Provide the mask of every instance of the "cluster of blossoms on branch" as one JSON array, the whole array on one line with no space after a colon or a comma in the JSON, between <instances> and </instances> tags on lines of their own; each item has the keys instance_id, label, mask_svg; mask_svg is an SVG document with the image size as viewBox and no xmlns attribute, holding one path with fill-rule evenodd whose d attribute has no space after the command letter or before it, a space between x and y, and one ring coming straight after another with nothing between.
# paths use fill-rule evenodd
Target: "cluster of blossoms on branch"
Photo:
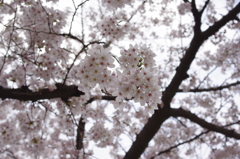
<instances>
[{"instance_id":1,"label":"cluster of blossoms on branch","mask_svg":"<svg viewBox=\"0 0 240 159\"><path fill-rule=\"evenodd\" d=\"M102 4L104 5L109 9L114 9L112 10L119 8L123 8L126 4L130 4L134 2L136 0L102 0Z\"/></svg>"},{"instance_id":2,"label":"cluster of blossoms on branch","mask_svg":"<svg viewBox=\"0 0 240 159\"><path fill-rule=\"evenodd\" d=\"M110 48L104 48L100 46L97 46L90 50L82 62L72 72L75 77L81 80L80 90L88 91L93 88L98 84L103 91L104 89L107 93L117 97L116 100L118 102L125 99L129 100L132 99L136 102L138 102L142 105L146 104L151 107L150 111L153 112L153 110L157 108L157 104L162 102L160 99L161 95L159 82L158 75L158 71L154 60L155 54L146 45L138 46L134 46L130 45L128 50L121 50L119 59L110 53ZM116 64L119 67L115 67L114 60Z\"/></svg>"},{"instance_id":3,"label":"cluster of blossoms on branch","mask_svg":"<svg viewBox=\"0 0 240 159\"><path fill-rule=\"evenodd\" d=\"M178 11L180 15L185 15L185 14L190 12L191 10L191 3L189 2L182 2L178 7Z\"/></svg>"},{"instance_id":4,"label":"cluster of blossoms on branch","mask_svg":"<svg viewBox=\"0 0 240 159\"><path fill-rule=\"evenodd\" d=\"M115 14L117 15L112 15L108 17L108 16L104 18L101 22L99 22L98 26L100 33L101 31L101 36L105 37L108 41L119 39L124 35L126 34L128 29L128 25L126 24L121 24L124 23L120 20L124 18L119 14Z\"/></svg>"}]
</instances>

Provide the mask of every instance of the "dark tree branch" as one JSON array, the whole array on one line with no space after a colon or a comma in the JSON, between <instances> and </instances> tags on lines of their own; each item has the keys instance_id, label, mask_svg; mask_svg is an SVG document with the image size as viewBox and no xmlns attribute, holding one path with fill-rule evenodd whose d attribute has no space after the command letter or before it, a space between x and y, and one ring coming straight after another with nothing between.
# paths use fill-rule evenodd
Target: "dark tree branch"
<instances>
[{"instance_id":1,"label":"dark tree branch","mask_svg":"<svg viewBox=\"0 0 240 159\"><path fill-rule=\"evenodd\" d=\"M114 101L116 98L116 96L102 96L101 98L97 97L92 97L85 103L86 105L93 102L93 101L97 100L101 100Z\"/></svg>"},{"instance_id":2,"label":"dark tree branch","mask_svg":"<svg viewBox=\"0 0 240 159\"><path fill-rule=\"evenodd\" d=\"M4 88L0 86L0 98L3 99L8 99L6 98L14 99L22 101L35 101L43 99L51 99L56 98L67 99L71 97L78 97L82 95L84 95L84 93L78 90L78 87L73 85L69 86L61 84L58 84L56 89L52 91L48 89L42 89L37 92L34 92L28 89L26 86L21 88L15 89Z\"/></svg>"},{"instance_id":3,"label":"dark tree branch","mask_svg":"<svg viewBox=\"0 0 240 159\"><path fill-rule=\"evenodd\" d=\"M105 100L109 100L109 101L117 99L116 98L116 96L102 96L101 99Z\"/></svg>"},{"instance_id":4,"label":"dark tree branch","mask_svg":"<svg viewBox=\"0 0 240 159\"><path fill-rule=\"evenodd\" d=\"M235 86L240 85L240 81L238 81L236 82L222 86L217 87L205 88L200 89L196 88L197 89L191 89L186 92L192 92L196 93L199 92L203 92L216 91L221 90ZM179 89L178 92L184 92L184 90L183 89Z\"/></svg>"},{"instance_id":5,"label":"dark tree branch","mask_svg":"<svg viewBox=\"0 0 240 159\"><path fill-rule=\"evenodd\" d=\"M194 34L197 34L201 32L201 17L202 15L198 10L196 6L196 4L195 0L192 0L191 5L192 9L192 13L194 18L195 23L194 28Z\"/></svg>"},{"instance_id":6,"label":"dark tree branch","mask_svg":"<svg viewBox=\"0 0 240 159\"><path fill-rule=\"evenodd\" d=\"M83 147L83 142L85 127L85 123L83 118L82 116L79 120L77 131L76 144L76 148L77 150L81 150Z\"/></svg>"},{"instance_id":7,"label":"dark tree branch","mask_svg":"<svg viewBox=\"0 0 240 159\"><path fill-rule=\"evenodd\" d=\"M169 114L169 109L166 107L162 108L164 109L160 109L156 111L155 112L144 127L140 133L136 136L136 140L133 143L130 149L125 155L124 159L136 159L140 158L141 154L143 153L149 142L157 132L163 123L165 121L170 117Z\"/></svg>"},{"instance_id":8,"label":"dark tree branch","mask_svg":"<svg viewBox=\"0 0 240 159\"><path fill-rule=\"evenodd\" d=\"M179 87L183 80L184 80L189 77L188 76L187 72L189 69L192 62L195 58L197 52L200 47L204 41L204 40L199 32L195 32L194 36L192 40L188 49L187 49L185 54L181 60L181 62L179 66L177 67L176 72L171 82L168 86L163 94L162 99L164 106L170 107L170 103L172 99L175 95L178 90Z\"/></svg>"},{"instance_id":9,"label":"dark tree branch","mask_svg":"<svg viewBox=\"0 0 240 159\"><path fill-rule=\"evenodd\" d=\"M235 19L238 13L239 15L240 11L240 1L237 6L230 11L229 11L227 15L223 16L220 20L216 22L205 31L204 30L203 35L204 39L208 39L208 38L216 33L216 32L230 21Z\"/></svg>"},{"instance_id":10,"label":"dark tree branch","mask_svg":"<svg viewBox=\"0 0 240 159\"><path fill-rule=\"evenodd\" d=\"M239 140L240 138L240 134L235 132L234 130L231 130L224 128L226 126L219 126L208 122L203 119L199 118L198 116L194 114L189 111L185 110L181 108L177 109L173 109L173 107L170 112L172 117L183 117L188 119L204 128L210 131L212 131L220 133L228 137L234 138Z\"/></svg>"},{"instance_id":11,"label":"dark tree branch","mask_svg":"<svg viewBox=\"0 0 240 159\"><path fill-rule=\"evenodd\" d=\"M67 37L75 40L79 42L84 45L83 41L77 37L73 35L70 33L64 33L60 34L54 33L55 35Z\"/></svg>"},{"instance_id":12,"label":"dark tree branch","mask_svg":"<svg viewBox=\"0 0 240 159\"><path fill-rule=\"evenodd\" d=\"M204 5L201 11L200 12L201 16L202 15L207 6L210 1L211 0L207 0Z\"/></svg>"},{"instance_id":13,"label":"dark tree branch","mask_svg":"<svg viewBox=\"0 0 240 159\"><path fill-rule=\"evenodd\" d=\"M192 0L191 4L192 10L192 11L194 18L197 17L198 13L198 10L197 9L195 0ZM196 19L195 18L195 20L196 20Z\"/></svg>"},{"instance_id":14,"label":"dark tree branch","mask_svg":"<svg viewBox=\"0 0 240 159\"><path fill-rule=\"evenodd\" d=\"M188 76L187 72L190 67L191 64L194 59L196 54L198 50L202 44L204 40L200 37L202 36L194 36L194 37L190 45L183 58L182 59L180 64L176 70L176 72L171 82L163 94L162 99L164 106L170 107L170 103L172 99L175 95L178 90L179 87L183 80L184 80L189 77Z\"/></svg>"},{"instance_id":15,"label":"dark tree branch","mask_svg":"<svg viewBox=\"0 0 240 159\"><path fill-rule=\"evenodd\" d=\"M208 37L204 36L200 29L201 27L201 19L202 13L199 13L199 12L196 7L195 0L192 0L192 11L194 18L195 22L194 31L194 36L192 40L188 49L187 49L185 54L181 60L181 62L179 66L177 67L176 72L171 82L167 88L166 89L163 95L162 100L164 104L164 106L170 106L170 103L172 99L175 95L179 87L183 80L184 80L189 77L188 76L187 72L198 51L198 50L205 40L207 40ZM217 32L219 30L216 28L215 32ZM231 20L233 19L229 19L229 21ZM207 1L206 4L207 6Z\"/></svg>"}]
</instances>

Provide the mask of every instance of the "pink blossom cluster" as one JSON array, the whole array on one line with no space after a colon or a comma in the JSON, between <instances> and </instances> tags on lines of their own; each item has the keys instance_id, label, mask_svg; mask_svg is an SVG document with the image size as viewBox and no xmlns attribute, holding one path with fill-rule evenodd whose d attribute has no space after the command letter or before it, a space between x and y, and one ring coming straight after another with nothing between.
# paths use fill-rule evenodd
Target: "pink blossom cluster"
<instances>
[{"instance_id":1,"label":"pink blossom cluster","mask_svg":"<svg viewBox=\"0 0 240 159\"><path fill-rule=\"evenodd\" d=\"M185 14L190 12L191 10L191 3L187 2L183 2L179 4L181 5L178 6L178 11L180 15L185 15Z\"/></svg>"},{"instance_id":2,"label":"pink blossom cluster","mask_svg":"<svg viewBox=\"0 0 240 159\"><path fill-rule=\"evenodd\" d=\"M20 12L25 15L19 17L19 22L23 24L29 24L23 27L29 28L33 31L53 32L52 31L56 32L62 29L62 28L66 22L66 18L67 14L61 14L61 11L55 8L51 7L42 7L43 5L41 1L28 1L30 2L24 1L23 6L19 5ZM41 42L42 39L46 40L44 36L44 38L38 37ZM50 42L53 39L49 39ZM54 3L53 0L52 3Z\"/></svg>"},{"instance_id":3,"label":"pink blossom cluster","mask_svg":"<svg viewBox=\"0 0 240 159\"><path fill-rule=\"evenodd\" d=\"M222 44L223 40L219 40L219 46L216 51L219 53L217 54L216 54L209 50L207 50L204 52L204 56L208 57L205 59L200 59L198 62L197 60L197 64L201 65L201 67L205 70L209 70L214 66L218 66L224 74L235 70L231 68L232 67L239 68L239 65L236 64L239 63L240 58L239 53L239 44L240 38L236 38L235 40L230 40L223 43ZM222 35L224 39L227 39L225 35ZM229 67L230 65L231 67ZM227 59L229 60L226 60Z\"/></svg>"},{"instance_id":4,"label":"pink blossom cluster","mask_svg":"<svg viewBox=\"0 0 240 159\"><path fill-rule=\"evenodd\" d=\"M37 155L41 155L42 152L42 150L43 152L46 147L46 143L43 139L42 140L40 136L36 137L30 138L30 141L27 145L26 143L27 151L29 151L30 154L33 154L39 156Z\"/></svg>"},{"instance_id":5,"label":"pink blossom cluster","mask_svg":"<svg viewBox=\"0 0 240 159\"><path fill-rule=\"evenodd\" d=\"M102 21L98 23L98 27L100 32L101 32L102 37L106 38L109 41L120 39L124 36L128 29L128 25L121 21L124 18L120 17L122 16L117 14L112 16L109 16L105 17Z\"/></svg>"},{"instance_id":6,"label":"pink blossom cluster","mask_svg":"<svg viewBox=\"0 0 240 159\"><path fill-rule=\"evenodd\" d=\"M151 105L156 105L157 103L161 103L160 98L161 96L160 87L158 84L159 80L157 74L158 70L155 67L155 63L154 58L156 55L145 45L138 46L136 45L134 46L130 45L128 50L122 50L120 54L122 55L119 59L121 67L121 70L117 72L118 77L118 81L120 86L118 90L116 88L112 95L117 95L117 102L124 98L128 98L129 99L134 98L134 102L140 102L141 106L146 104Z\"/></svg>"},{"instance_id":7,"label":"pink blossom cluster","mask_svg":"<svg viewBox=\"0 0 240 159\"><path fill-rule=\"evenodd\" d=\"M109 69L115 67L113 63L114 61L113 57L109 54L110 49L105 49L102 47L96 46L95 48L91 49L84 59L80 64L79 68L76 68L76 70L72 72L76 78L78 78L81 82L81 89L85 89L83 91L89 92L90 88L94 88L97 84L99 84L101 88L105 88L110 82L112 79L113 74L110 72L113 72Z\"/></svg>"},{"instance_id":8,"label":"pink blossom cluster","mask_svg":"<svg viewBox=\"0 0 240 159\"><path fill-rule=\"evenodd\" d=\"M10 126L12 121L5 121L7 122L3 123L0 124L1 128L0 129L1 133L0 140L1 138L0 143L2 145L9 145L13 144L17 142L17 140L21 140L18 138L16 137L18 136L13 136L14 132L15 134L16 129L17 128L13 127Z\"/></svg>"},{"instance_id":9,"label":"pink blossom cluster","mask_svg":"<svg viewBox=\"0 0 240 159\"><path fill-rule=\"evenodd\" d=\"M110 134L107 128L105 128L105 126L103 124L99 123L96 122L93 127L92 126L88 133L91 134L91 137L94 142L97 143L97 146L102 147L106 147L107 145L111 145L113 141L113 137L111 133Z\"/></svg>"},{"instance_id":10,"label":"pink blossom cluster","mask_svg":"<svg viewBox=\"0 0 240 159\"><path fill-rule=\"evenodd\" d=\"M127 4L133 3L135 0L102 0L103 5L104 5L109 9L113 9L113 10L118 8L122 8Z\"/></svg>"},{"instance_id":11,"label":"pink blossom cluster","mask_svg":"<svg viewBox=\"0 0 240 159\"><path fill-rule=\"evenodd\" d=\"M98 84L100 88L117 97L116 100L118 102L125 99L132 99L136 102L138 102L142 105L148 104L151 111L155 110L158 103L162 102L160 99L161 95L159 81L157 74L158 71L155 67L155 63L154 58L156 55L145 45L139 46L135 45L135 46L130 45L129 49L121 51L119 59L119 65L121 66L114 70L114 59L110 52L110 48L97 47L91 50L86 56L84 60L80 65L79 70L77 69L73 72L75 76L81 80L81 84L80 86L81 90L88 91L93 88Z\"/></svg>"}]
</instances>

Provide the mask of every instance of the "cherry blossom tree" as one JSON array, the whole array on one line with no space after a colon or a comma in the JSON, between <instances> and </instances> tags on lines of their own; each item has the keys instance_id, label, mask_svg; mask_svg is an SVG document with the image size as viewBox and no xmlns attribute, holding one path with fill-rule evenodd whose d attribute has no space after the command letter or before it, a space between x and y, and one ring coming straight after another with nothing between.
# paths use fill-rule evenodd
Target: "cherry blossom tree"
<instances>
[{"instance_id":1,"label":"cherry blossom tree","mask_svg":"<svg viewBox=\"0 0 240 159\"><path fill-rule=\"evenodd\" d=\"M53 159L68 158L116 158L133 159L142 158L146 159L177 158L240 158L239 150L240 146L240 109L239 104L240 94L240 4L239 0L161 0L157 1L149 0L97 0L67 1L49 0L1 0L0 5L0 35L0 101L1 105L0 118L0 156L7 159L32 158L49 158ZM96 150L104 151L103 156L98 156Z\"/></svg>"}]
</instances>

